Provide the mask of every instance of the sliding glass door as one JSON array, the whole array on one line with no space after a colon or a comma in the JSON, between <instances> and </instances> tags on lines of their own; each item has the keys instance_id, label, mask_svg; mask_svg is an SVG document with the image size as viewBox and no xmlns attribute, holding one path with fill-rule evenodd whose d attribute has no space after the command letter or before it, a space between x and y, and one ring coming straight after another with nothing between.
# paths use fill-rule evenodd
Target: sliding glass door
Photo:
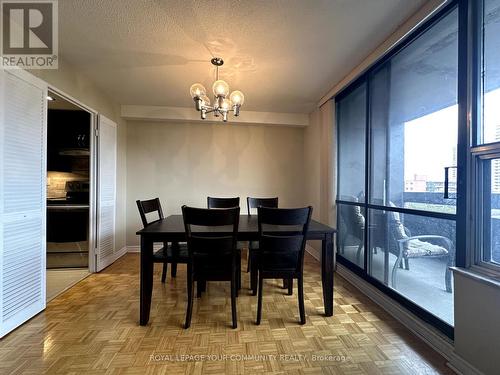
<instances>
[{"instance_id":1,"label":"sliding glass door","mask_svg":"<svg viewBox=\"0 0 500 375\"><path fill-rule=\"evenodd\" d=\"M426 319L449 327L453 327L453 293L449 266L454 265L456 242L457 138L458 130L458 8L449 8L398 50L377 64L351 87L336 97L338 138L338 249L340 261L389 292Z\"/></svg>"}]
</instances>

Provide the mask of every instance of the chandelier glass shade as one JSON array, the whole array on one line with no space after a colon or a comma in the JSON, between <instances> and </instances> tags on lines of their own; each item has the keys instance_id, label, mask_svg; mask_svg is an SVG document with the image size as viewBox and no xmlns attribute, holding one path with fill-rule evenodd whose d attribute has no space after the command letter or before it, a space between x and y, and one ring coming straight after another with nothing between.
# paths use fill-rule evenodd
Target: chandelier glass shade
<instances>
[{"instance_id":1,"label":"chandelier glass shade","mask_svg":"<svg viewBox=\"0 0 500 375\"><path fill-rule=\"evenodd\" d=\"M239 116L240 112L240 109L244 102L244 96L242 92L237 90L230 93L229 86L224 80L219 79L218 74L218 68L223 65L223 60L220 58L212 58L211 63L216 66L216 81L213 83L212 88L214 98L212 104L205 88L202 84L198 83L193 84L190 89L190 93L195 103L196 110L200 112L201 119L207 119L207 114L212 113L216 117L222 117L223 122L227 122L229 112L233 112L234 116Z\"/></svg>"}]
</instances>

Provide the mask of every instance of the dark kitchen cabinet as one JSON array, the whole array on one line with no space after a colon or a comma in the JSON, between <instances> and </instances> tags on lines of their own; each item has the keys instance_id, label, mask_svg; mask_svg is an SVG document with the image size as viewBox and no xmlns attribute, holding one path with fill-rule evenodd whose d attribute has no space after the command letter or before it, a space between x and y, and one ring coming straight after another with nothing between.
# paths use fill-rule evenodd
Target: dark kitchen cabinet
<instances>
[{"instance_id":1,"label":"dark kitchen cabinet","mask_svg":"<svg viewBox=\"0 0 500 375\"><path fill-rule=\"evenodd\" d=\"M84 111L62 110L48 109L47 146L47 162L49 171L70 172L74 170L76 165L80 165L88 163L90 143L90 114Z\"/></svg>"}]
</instances>

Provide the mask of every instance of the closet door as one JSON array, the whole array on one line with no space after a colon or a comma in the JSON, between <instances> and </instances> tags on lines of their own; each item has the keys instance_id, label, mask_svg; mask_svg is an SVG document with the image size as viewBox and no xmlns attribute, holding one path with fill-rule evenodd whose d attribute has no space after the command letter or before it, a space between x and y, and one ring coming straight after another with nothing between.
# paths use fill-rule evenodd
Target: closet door
<instances>
[{"instance_id":1,"label":"closet door","mask_svg":"<svg viewBox=\"0 0 500 375\"><path fill-rule=\"evenodd\" d=\"M116 194L117 136L117 125L105 117L99 114L98 129L98 152L97 173L98 177L97 198L97 238L96 265L97 271L100 271L115 261L119 256L118 251L115 247Z\"/></svg>"},{"instance_id":2,"label":"closet door","mask_svg":"<svg viewBox=\"0 0 500 375\"><path fill-rule=\"evenodd\" d=\"M47 87L45 83L26 72L0 69L0 337L5 335L41 311L45 308L46 288L46 150Z\"/></svg>"}]
</instances>

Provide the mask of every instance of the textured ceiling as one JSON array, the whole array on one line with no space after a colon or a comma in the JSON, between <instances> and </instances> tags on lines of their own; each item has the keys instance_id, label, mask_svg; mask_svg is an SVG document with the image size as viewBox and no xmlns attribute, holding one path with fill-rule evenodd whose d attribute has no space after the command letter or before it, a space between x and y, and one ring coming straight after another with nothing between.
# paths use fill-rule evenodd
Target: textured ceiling
<instances>
[{"instance_id":1,"label":"textured ceiling","mask_svg":"<svg viewBox=\"0 0 500 375\"><path fill-rule=\"evenodd\" d=\"M229 83L231 90L238 89L245 93L245 108L249 110L279 112L310 112L323 95L423 4L426 0L245 0L198 1L194 0L169 1L165 0L63 0L59 2L60 44L60 56L85 74L120 104L184 106L192 106L188 88L193 82L202 82L209 89L214 77L214 71L209 61L212 56L221 56L226 61L219 74Z\"/></svg>"}]
</instances>

